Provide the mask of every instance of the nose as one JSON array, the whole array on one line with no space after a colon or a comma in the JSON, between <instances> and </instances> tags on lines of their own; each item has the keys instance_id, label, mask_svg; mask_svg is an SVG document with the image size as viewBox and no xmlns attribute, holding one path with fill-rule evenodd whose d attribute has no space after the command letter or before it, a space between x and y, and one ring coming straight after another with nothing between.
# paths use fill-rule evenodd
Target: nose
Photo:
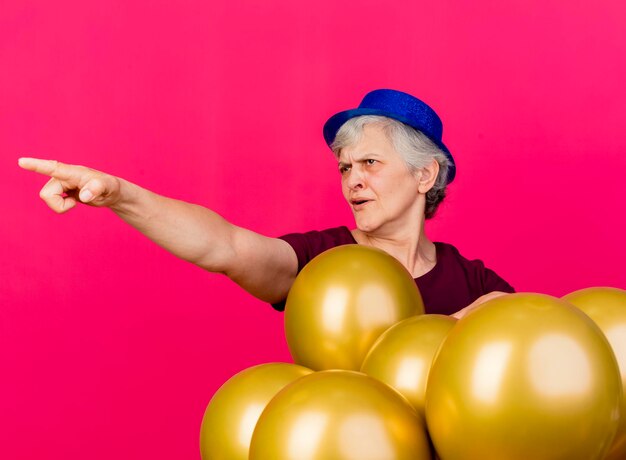
<instances>
[{"instance_id":1,"label":"nose","mask_svg":"<svg viewBox=\"0 0 626 460\"><path fill-rule=\"evenodd\" d=\"M355 190L364 188L364 178L362 173L359 168L352 167L348 174L346 181L346 185L351 189L355 189Z\"/></svg>"}]
</instances>

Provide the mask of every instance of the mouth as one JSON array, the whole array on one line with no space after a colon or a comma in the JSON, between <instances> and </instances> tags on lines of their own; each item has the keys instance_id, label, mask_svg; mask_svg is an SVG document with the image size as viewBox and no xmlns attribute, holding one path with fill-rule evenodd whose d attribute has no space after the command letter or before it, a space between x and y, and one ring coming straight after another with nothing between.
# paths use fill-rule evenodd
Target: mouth
<instances>
[{"instance_id":1,"label":"mouth","mask_svg":"<svg viewBox=\"0 0 626 460\"><path fill-rule=\"evenodd\" d=\"M352 199L354 200L350 200L351 206L352 204L353 209L357 210L362 209L365 205L366 207L367 203L371 202L373 200L363 199Z\"/></svg>"}]
</instances>

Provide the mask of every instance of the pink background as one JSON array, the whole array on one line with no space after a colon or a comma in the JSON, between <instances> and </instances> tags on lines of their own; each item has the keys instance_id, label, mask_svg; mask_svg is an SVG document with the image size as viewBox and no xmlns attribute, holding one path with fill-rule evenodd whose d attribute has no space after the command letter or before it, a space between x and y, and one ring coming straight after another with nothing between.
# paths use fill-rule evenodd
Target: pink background
<instances>
[{"instance_id":1,"label":"pink background","mask_svg":"<svg viewBox=\"0 0 626 460\"><path fill-rule=\"evenodd\" d=\"M162 194L210 206L234 223L271 235L353 223L342 199L335 164L321 137L322 124L334 112L356 106L366 91L385 86L411 92L431 104L444 120L444 140L456 156L459 174L440 213L428 227L431 238L454 243L466 257L482 259L518 289L560 295L582 287L602 284L626 288L624 221L626 154L626 9L621 1L582 2L530 0L503 2L266 1L251 0L158 2L9 0L0 3L0 156L2 203L0 289L0 459L198 459L198 432L203 412L214 391L233 374L256 363L289 360L281 316L225 279L171 257L107 211L81 207L66 215L54 215L37 196L46 178L18 169L17 157L27 155L87 165L121 176Z\"/></svg>"}]
</instances>

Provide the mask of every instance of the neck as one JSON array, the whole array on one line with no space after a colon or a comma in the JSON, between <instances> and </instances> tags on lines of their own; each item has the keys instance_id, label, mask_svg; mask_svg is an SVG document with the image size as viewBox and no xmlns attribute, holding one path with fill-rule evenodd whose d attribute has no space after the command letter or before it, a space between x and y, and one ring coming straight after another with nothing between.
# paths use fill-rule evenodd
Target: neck
<instances>
[{"instance_id":1,"label":"neck","mask_svg":"<svg viewBox=\"0 0 626 460\"><path fill-rule=\"evenodd\" d=\"M400 231L395 233L383 234L375 232L367 233L361 231L357 229L351 231L357 243L377 248L383 250L401 262L414 278L416 278L431 270L436 265L436 249L434 244L427 237L424 230L424 219L412 226L406 227Z\"/></svg>"}]
</instances>

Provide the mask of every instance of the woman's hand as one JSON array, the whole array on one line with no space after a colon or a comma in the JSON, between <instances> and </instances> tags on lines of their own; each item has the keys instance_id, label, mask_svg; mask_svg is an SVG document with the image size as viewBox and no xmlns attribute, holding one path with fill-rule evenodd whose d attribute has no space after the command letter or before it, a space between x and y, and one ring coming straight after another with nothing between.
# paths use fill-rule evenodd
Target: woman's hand
<instances>
[{"instance_id":1,"label":"woman's hand","mask_svg":"<svg viewBox=\"0 0 626 460\"><path fill-rule=\"evenodd\" d=\"M58 213L63 213L75 207L78 201L98 207L112 207L120 198L120 182L118 178L83 166L69 165L52 160L46 160L31 158L20 158L18 162L19 166L27 170L34 171L52 178L44 185L40 192L40 196L52 210Z\"/></svg>"},{"instance_id":2,"label":"woman's hand","mask_svg":"<svg viewBox=\"0 0 626 460\"><path fill-rule=\"evenodd\" d=\"M473 303L466 307L460 310L452 315L451 316L457 319L460 319L467 315L468 313L484 303L490 300L508 294L500 291L494 291L477 298Z\"/></svg>"}]
</instances>

